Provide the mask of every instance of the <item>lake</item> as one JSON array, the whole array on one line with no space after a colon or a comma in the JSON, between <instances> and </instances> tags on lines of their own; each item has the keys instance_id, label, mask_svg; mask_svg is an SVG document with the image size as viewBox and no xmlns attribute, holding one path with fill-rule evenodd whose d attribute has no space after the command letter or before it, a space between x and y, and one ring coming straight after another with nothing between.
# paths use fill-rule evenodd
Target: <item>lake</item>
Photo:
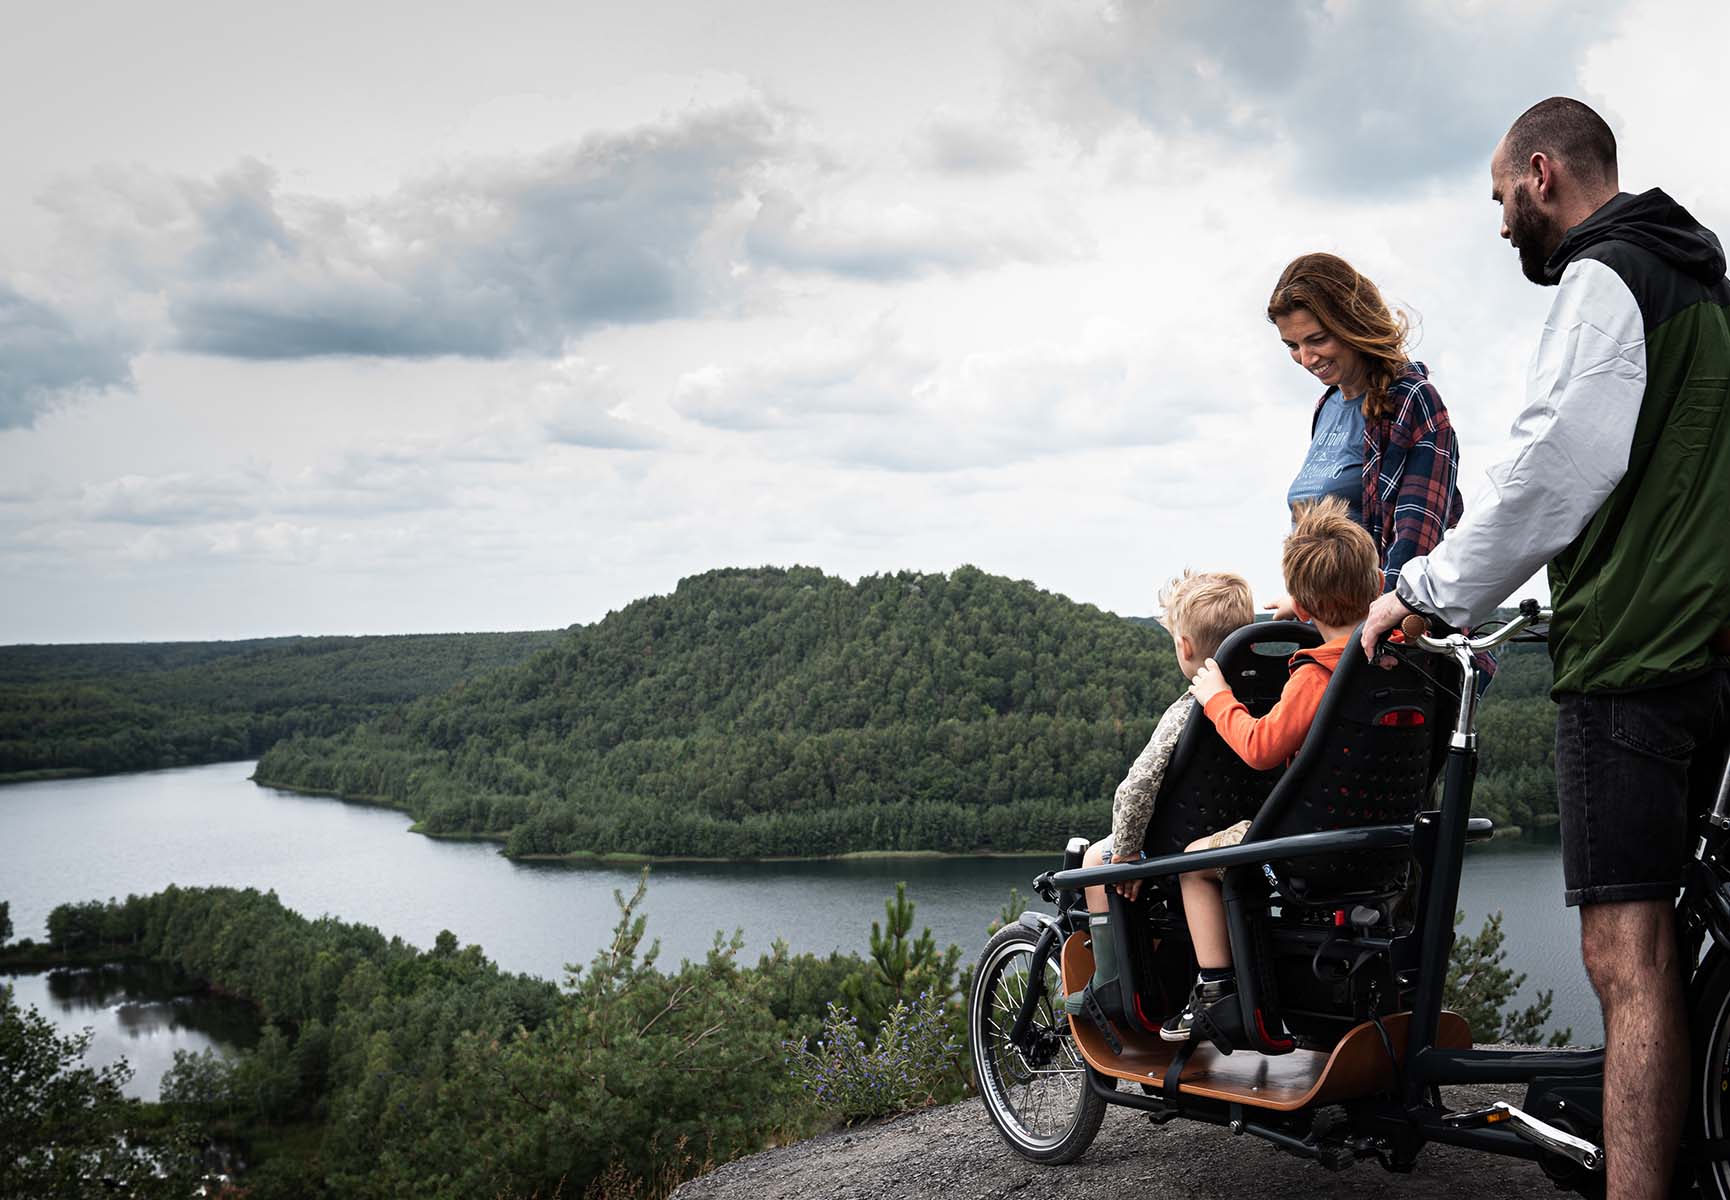
<instances>
[{"instance_id":1,"label":"lake","mask_svg":"<svg viewBox=\"0 0 1730 1200\"><path fill-rule=\"evenodd\" d=\"M10 901L15 937L45 938L45 916L58 903L156 892L168 884L273 888L286 905L311 918L324 914L372 926L425 948L446 928L507 969L561 981L567 963L585 963L609 941L617 913L612 894L635 887L637 869L509 861L490 843L436 840L408 833L408 817L392 810L258 787L248 780L255 764L242 762L136 774L0 786L0 900ZM660 939L665 963L703 955L718 931L742 930L750 960L781 938L795 951L868 951L870 928L901 879L918 907L916 928L929 926L939 945L956 944L971 958L1013 886L1027 896L1032 877L1056 864L1054 855L1034 858L881 859L729 864L660 864L652 868L645 906L649 937ZM1556 846L1508 841L1469 850L1462 889L1463 930L1476 933L1487 911L1504 910L1510 965L1529 974L1524 998L1538 988L1555 989L1554 1025L1572 1025L1576 1042L1597 1040L1602 1028L1577 955L1577 915L1563 906L1560 857ZM88 1012L56 1016L69 1029L88 1022Z\"/></svg>"},{"instance_id":2,"label":"lake","mask_svg":"<svg viewBox=\"0 0 1730 1200\"><path fill-rule=\"evenodd\" d=\"M89 1027L94 1035L83 1065L99 1069L124 1058L134 1071L124 1090L128 1096L155 1101L163 1073L171 1067L177 1050L191 1053L251 1046L259 1039L259 1024L255 1009L242 999L211 994L166 964L130 963L36 972L0 973L0 984L11 986L20 1008L34 1008L65 1034Z\"/></svg>"}]
</instances>

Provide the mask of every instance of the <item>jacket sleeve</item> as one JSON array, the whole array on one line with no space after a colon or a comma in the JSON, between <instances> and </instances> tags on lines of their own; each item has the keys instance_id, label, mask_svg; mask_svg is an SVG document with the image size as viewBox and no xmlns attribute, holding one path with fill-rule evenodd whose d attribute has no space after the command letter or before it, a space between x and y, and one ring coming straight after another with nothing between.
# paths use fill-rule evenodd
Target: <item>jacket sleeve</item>
<instances>
[{"instance_id":1,"label":"jacket sleeve","mask_svg":"<svg viewBox=\"0 0 1730 1200\"><path fill-rule=\"evenodd\" d=\"M1570 263L1563 276L1530 369L1527 404L1514 424L1515 453L1487 471L1487 487L1429 555L1411 558L1401 570L1397 591L1402 601L1460 628L1474 626L1581 532L1625 473L1646 383L1644 324L1635 298L1615 270L1593 259Z\"/></svg>"},{"instance_id":2,"label":"jacket sleeve","mask_svg":"<svg viewBox=\"0 0 1730 1200\"><path fill-rule=\"evenodd\" d=\"M1121 858L1141 850L1161 784L1175 746L1193 707L1193 700L1186 692L1166 710L1157 724L1154 733L1117 788L1114 797L1112 821L1112 849L1115 857Z\"/></svg>"},{"instance_id":3,"label":"jacket sleeve","mask_svg":"<svg viewBox=\"0 0 1730 1200\"><path fill-rule=\"evenodd\" d=\"M1397 465L1397 475L1377 482L1387 491L1398 487L1393 499L1392 536L1383 560L1384 590L1393 589L1406 562L1433 549L1443 536L1457 484L1458 457L1457 438L1438 394L1427 382L1413 389L1406 401L1415 411L1395 423L1395 430L1407 429L1412 440Z\"/></svg>"},{"instance_id":4,"label":"jacket sleeve","mask_svg":"<svg viewBox=\"0 0 1730 1200\"><path fill-rule=\"evenodd\" d=\"M1300 666L1286 683L1280 698L1264 716L1257 720L1229 690L1215 694L1204 708L1205 715L1214 723L1222 738L1245 763L1255 770L1268 770L1289 760L1301 746L1313 722L1332 673L1314 663Z\"/></svg>"}]
</instances>

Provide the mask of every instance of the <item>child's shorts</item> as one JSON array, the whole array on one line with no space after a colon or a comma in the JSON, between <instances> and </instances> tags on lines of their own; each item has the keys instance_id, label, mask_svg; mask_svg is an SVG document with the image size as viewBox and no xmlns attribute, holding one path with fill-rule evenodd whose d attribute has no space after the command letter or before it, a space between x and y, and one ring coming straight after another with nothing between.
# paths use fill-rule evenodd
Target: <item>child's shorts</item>
<instances>
[{"instance_id":1,"label":"child's shorts","mask_svg":"<svg viewBox=\"0 0 1730 1200\"><path fill-rule=\"evenodd\" d=\"M1189 849L1196 850L1205 850L1227 848L1241 844L1251 824L1250 820L1242 820L1227 828L1219 831L1193 844ZM1216 878L1223 880L1226 868L1218 868L1213 872Z\"/></svg>"}]
</instances>

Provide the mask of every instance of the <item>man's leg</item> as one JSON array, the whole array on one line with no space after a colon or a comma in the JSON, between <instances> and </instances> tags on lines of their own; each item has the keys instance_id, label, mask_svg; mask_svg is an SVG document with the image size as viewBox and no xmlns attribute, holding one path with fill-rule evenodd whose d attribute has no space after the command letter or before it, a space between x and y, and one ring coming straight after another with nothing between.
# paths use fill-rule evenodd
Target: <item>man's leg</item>
<instances>
[{"instance_id":1,"label":"man's leg","mask_svg":"<svg viewBox=\"0 0 1730 1200\"><path fill-rule=\"evenodd\" d=\"M1688 1035L1672 903L1666 900L1590 904L1580 908L1583 960L1602 1007L1605 1030L1604 1126L1609 1200L1661 1200L1666 1195L1687 1108Z\"/></svg>"}]
</instances>

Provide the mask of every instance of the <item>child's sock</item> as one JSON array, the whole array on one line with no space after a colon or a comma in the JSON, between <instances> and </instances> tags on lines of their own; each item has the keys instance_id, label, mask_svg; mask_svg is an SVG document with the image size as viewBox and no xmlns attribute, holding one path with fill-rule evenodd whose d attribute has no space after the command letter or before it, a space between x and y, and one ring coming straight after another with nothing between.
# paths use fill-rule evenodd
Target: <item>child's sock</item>
<instances>
[{"instance_id":1,"label":"child's sock","mask_svg":"<svg viewBox=\"0 0 1730 1200\"><path fill-rule=\"evenodd\" d=\"M1200 968L1198 976L1198 981L1205 984L1210 983L1235 982L1235 971L1234 966L1227 966L1222 968Z\"/></svg>"}]
</instances>

